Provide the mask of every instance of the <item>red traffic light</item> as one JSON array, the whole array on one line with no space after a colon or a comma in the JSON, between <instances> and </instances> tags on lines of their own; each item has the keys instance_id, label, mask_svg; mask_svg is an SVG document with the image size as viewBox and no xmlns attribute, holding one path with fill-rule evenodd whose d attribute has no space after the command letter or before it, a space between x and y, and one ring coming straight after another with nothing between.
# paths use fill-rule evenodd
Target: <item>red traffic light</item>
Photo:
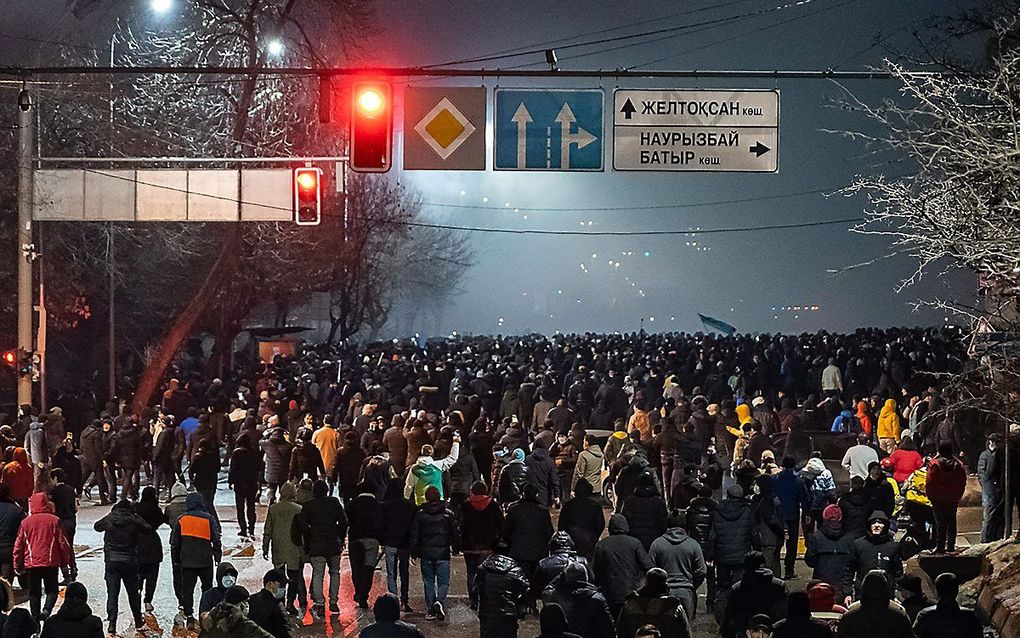
<instances>
[{"instance_id":1,"label":"red traffic light","mask_svg":"<svg viewBox=\"0 0 1020 638\"><path fill-rule=\"evenodd\" d=\"M320 186L321 180L321 169L312 167L295 168L293 177L294 189L294 220L299 225L316 225L320 224L321 194Z\"/></svg>"},{"instance_id":2,"label":"red traffic light","mask_svg":"<svg viewBox=\"0 0 1020 638\"><path fill-rule=\"evenodd\" d=\"M390 169L392 157L392 91L388 82L362 81L352 84L352 98L350 142L350 165L352 170L360 172L385 172Z\"/></svg>"},{"instance_id":3,"label":"red traffic light","mask_svg":"<svg viewBox=\"0 0 1020 638\"><path fill-rule=\"evenodd\" d=\"M12 350L7 350L9 351L4 351L2 356L4 364L9 366L14 367L17 362L17 356L16 352Z\"/></svg>"}]
</instances>

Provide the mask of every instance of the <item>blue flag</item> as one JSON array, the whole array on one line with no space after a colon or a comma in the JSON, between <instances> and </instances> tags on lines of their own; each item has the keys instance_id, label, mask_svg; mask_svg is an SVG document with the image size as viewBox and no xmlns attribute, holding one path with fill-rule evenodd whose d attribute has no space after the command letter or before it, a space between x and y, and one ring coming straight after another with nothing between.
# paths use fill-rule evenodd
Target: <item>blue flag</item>
<instances>
[{"instance_id":1,"label":"blue flag","mask_svg":"<svg viewBox=\"0 0 1020 638\"><path fill-rule=\"evenodd\" d=\"M725 322L699 313L698 316L702 323L706 328L715 330L728 336L732 336L736 331L735 327Z\"/></svg>"}]
</instances>

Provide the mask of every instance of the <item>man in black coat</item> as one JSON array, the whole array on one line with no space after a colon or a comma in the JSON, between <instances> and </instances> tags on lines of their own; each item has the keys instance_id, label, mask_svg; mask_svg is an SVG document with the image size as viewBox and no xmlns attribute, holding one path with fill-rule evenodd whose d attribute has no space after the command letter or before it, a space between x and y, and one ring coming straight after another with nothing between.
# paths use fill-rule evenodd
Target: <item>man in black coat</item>
<instances>
[{"instance_id":1,"label":"man in black coat","mask_svg":"<svg viewBox=\"0 0 1020 638\"><path fill-rule=\"evenodd\" d=\"M520 565L509 556L509 547L504 543L497 543L494 547L494 553L483 561L479 566L476 575L474 585L478 598L478 613L480 625L480 638L517 638L518 628L518 604L523 600L529 587L528 579Z\"/></svg>"},{"instance_id":2,"label":"man in black coat","mask_svg":"<svg viewBox=\"0 0 1020 638\"><path fill-rule=\"evenodd\" d=\"M859 598L864 578L871 570L881 570L886 576L890 597L894 597L896 580L904 573L902 552L898 541L894 540L889 530L889 519L883 511L876 509L868 519L868 530L866 534L853 542L849 564L846 570L843 585L844 593L852 588L856 592L854 598ZM848 607L852 598L848 595L845 600Z\"/></svg>"},{"instance_id":3,"label":"man in black coat","mask_svg":"<svg viewBox=\"0 0 1020 638\"><path fill-rule=\"evenodd\" d=\"M536 439L532 453L524 460L527 468L527 483L534 486L536 490L538 502L545 507L549 507L554 504L558 504L560 497L560 481L554 460L550 456L544 440Z\"/></svg>"},{"instance_id":4,"label":"man in black coat","mask_svg":"<svg viewBox=\"0 0 1020 638\"><path fill-rule=\"evenodd\" d=\"M573 540L578 555L583 556L590 561L596 544L606 525L605 515L601 503L601 496L596 496L592 486L588 481L582 478L577 481L574 492L575 496L564 503L558 521L558 530L567 532Z\"/></svg>"},{"instance_id":5,"label":"man in black coat","mask_svg":"<svg viewBox=\"0 0 1020 638\"><path fill-rule=\"evenodd\" d=\"M439 489L430 485L425 491L426 502L421 506L412 523L410 537L410 546L411 556L420 560L427 608L426 619L445 620L445 605L450 579L450 558L453 553L459 553L460 541L456 518L440 498Z\"/></svg>"},{"instance_id":6,"label":"man in black coat","mask_svg":"<svg viewBox=\"0 0 1020 638\"><path fill-rule=\"evenodd\" d=\"M354 591L354 599L362 609L369 609L368 598L372 585L375 568L377 563L382 533L382 510L375 496L362 485L357 497L348 504L347 511L349 523L348 535L349 547L349 559L351 567L351 575Z\"/></svg>"},{"instance_id":7,"label":"man in black coat","mask_svg":"<svg viewBox=\"0 0 1020 638\"><path fill-rule=\"evenodd\" d=\"M228 485L235 493L235 504L241 537L254 537L256 518L256 499L259 487L260 461L258 453L251 447L252 443L249 437L240 437L237 442L237 447L231 452L228 475Z\"/></svg>"},{"instance_id":8,"label":"man in black coat","mask_svg":"<svg viewBox=\"0 0 1020 638\"><path fill-rule=\"evenodd\" d=\"M982 624L973 610L960 607L957 601L959 590L959 582L953 573L943 573L936 578L935 585L939 603L920 612L914 623L914 632L917 638L940 638L944 637L963 638L980 638L983 634Z\"/></svg>"},{"instance_id":9,"label":"man in black coat","mask_svg":"<svg viewBox=\"0 0 1020 638\"><path fill-rule=\"evenodd\" d=\"M329 599L331 611L338 613L340 559L348 526L348 520L343 507L338 499L328 495L328 484L322 479L315 481L313 488L313 498L302 505L302 511L294 519L293 528L295 544L303 547L312 566L311 594L313 602L313 617L323 618L325 614L325 601L323 589L324 574L328 567L330 578Z\"/></svg>"},{"instance_id":10,"label":"man in black coat","mask_svg":"<svg viewBox=\"0 0 1020 638\"><path fill-rule=\"evenodd\" d=\"M626 518L621 514L612 514L609 523L609 536L599 541L596 545L591 564L594 582L604 594L613 617L618 617L626 597L640 585L641 580L653 564L639 540L629 534L629 526Z\"/></svg>"},{"instance_id":11,"label":"man in black coat","mask_svg":"<svg viewBox=\"0 0 1020 638\"><path fill-rule=\"evenodd\" d=\"M644 586L628 595L618 619L618 638L633 638L638 629L646 625L651 625L658 630L660 636L674 638L692 638L691 629L680 600L670 595L667 584L667 574L663 569L653 568L646 573Z\"/></svg>"},{"instance_id":12,"label":"man in black coat","mask_svg":"<svg viewBox=\"0 0 1020 638\"><path fill-rule=\"evenodd\" d=\"M823 521L821 527L808 537L805 558L805 563L814 570L811 578L830 584L838 594L837 600L842 601L845 597L853 594L852 588L844 591L844 575L849 565L854 541L844 530L841 523L842 511L837 505L828 505L823 511Z\"/></svg>"},{"instance_id":13,"label":"man in black coat","mask_svg":"<svg viewBox=\"0 0 1020 638\"><path fill-rule=\"evenodd\" d=\"M104 468L104 435L99 421L95 420L85 427L80 436L81 457L84 483L83 487L86 497L91 498L91 488L95 485L99 486L101 505L110 504L109 491Z\"/></svg>"},{"instance_id":14,"label":"man in black coat","mask_svg":"<svg viewBox=\"0 0 1020 638\"><path fill-rule=\"evenodd\" d=\"M646 551L650 548L652 542L667 530L667 512L665 503L655 484L654 477L643 473L633 494L626 498L621 512L627 520L630 527L630 533L641 542Z\"/></svg>"},{"instance_id":15,"label":"man in black coat","mask_svg":"<svg viewBox=\"0 0 1020 638\"><path fill-rule=\"evenodd\" d=\"M525 487L523 499L510 506L504 521L503 538L510 546L510 556L519 563L526 573L533 575L539 561L546 556L548 544L554 532L549 510L538 502L536 487L530 484Z\"/></svg>"},{"instance_id":16,"label":"man in black coat","mask_svg":"<svg viewBox=\"0 0 1020 638\"><path fill-rule=\"evenodd\" d=\"M751 620L756 614L767 614L773 624L786 617L787 595L783 581L773 576L772 572L766 568L764 556L758 551L747 552L744 560L743 571L740 581L735 584L730 591L720 625L722 638L743 638Z\"/></svg>"},{"instance_id":17,"label":"man in black coat","mask_svg":"<svg viewBox=\"0 0 1020 638\"><path fill-rule=\"evenodd\" d=\"M385 555L387 574L387 587L390 594L397 595L398 583L398 573L400 580L400 602L404 611L408 613L412 611L409 605L409 567L410 529L417 511L413 502L403 496L403 481L398 478L390 479L381 507L382 527L380 540Z\"/></svg>"},{"instance_id":18,"label":"man in black coat","mask_svg":"<svg viewBox=\"0 0 1020 638\"><path fill-rule=\"evenodd\" d=\"M587 560L577 555L571 537L565 532L560 531L555 533L549 543L549 556L540 560L531 581L531 593L534 598L540 598L549 587L555 584L568 566L574 563L580 564L587 572L588 566Z\"/></svg>"},{"instance_id":19,"label":"man in black coat","mask_svg":"<svg viewBox=\"0 0 1020 638\"><path fill-rule=\"evenodd\" d=\"M122 473L122 498L137 500L139 493L139 469L141 465L144 453L145 443L143 439L144 435L134 420L128 420L124 428L114 436L109 456L116 464Z\"/></svg>"},{"instance_id":20,"label":"man in black coat","mask_svg":"<svg viewBox=\"0 0 1020 638\"><path fill-rule=\"evenodd\" d=\"M133 504L126 499L117 503L108 515L98 520L94 525L95 531L104 533L105 578L107 587L107 614L109 634L116 634L119 596L122 582L126 589L136 631L141 631L145 629L141 608L141 597L138 585L138 561L136 549L140 538L147 531L151 529L149 525L135 513Z\"/></svg>"},{"instance_id":21,"label":"man in black coat","mask_svg":"<svg viewBox=\"0 0 1020 638\"><path fill-rule=\"evenodd\" d=\"M567 618L570 631L584 638L613 638L615 634L615 624L609 610L606 600L596 587L587 581L587 572L581 564L574 562L566 566L561 578L548 597L548 603L557 604L562 608Z\"/></svg>"},{"instance_id":22,"label":"man in black coat","mask_svg":"<svg viewBox=\"0 0 1020 638\"><path fill-rule=\"evenodd\" d=\"M275 638L290 638L290 626L280 603L285 597L288 580L283 570L277 569L270 569L263 577L263 589L249 597L249 608L248 617L260 627Z\"/></svg>"},{"instance_id":23,"label":"man in black coat","mask_svg":"<svg viewBox=\"0 0 1020 638\"><path fill-rule=\"evenodd\" d=\"M471 494L460 506L459 515L461 534L461 546L465 561L468 591L471 609L478 610L478 599L474 584L477 567L492 553L492 549L499 538L503 522L503 514L497 502L489 496L486 484L480 480L471 485Z\"/></svg>"},{"instance_id":24,"label":"man in black coat","mask_svg":"<svg viewBox=\"0 0 1020 638\"><path fill-rule=\"evenodd\" d=\"M709 533L709 554L714 557L717 571L717 607L724 607L726 597L732 584L739 579L743 569L745 555L754 548L753 533L754 524L753 515L750 505L744 498L743 488L735 484L728 488L727 495L712 512L712 521Z\"/></svg>"},{"instance_id":25,"label":"man in black coat","mask_svg":"<svg viewBox=\"0 0 1020 638\"><path fill-rule=\"evenodd\" d=\"M360 634L361 638L425 638L424 634L414 625L400 620L400 609L396 595L389 593L377 597L373 609L375 622L361 630Z\"/></svg>"}]
</instances>

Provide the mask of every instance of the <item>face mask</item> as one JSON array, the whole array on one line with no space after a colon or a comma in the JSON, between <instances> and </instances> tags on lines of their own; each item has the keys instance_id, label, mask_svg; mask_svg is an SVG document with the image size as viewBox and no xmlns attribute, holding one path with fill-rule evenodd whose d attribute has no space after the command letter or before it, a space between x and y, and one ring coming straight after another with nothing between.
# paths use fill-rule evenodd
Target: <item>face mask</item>
<instances>
[{"instance_id":1,"label":"face mask","mask_svg":"<svg viewBox=\"0 0 1020 638\"><path fill-rule=\"evenodd\" d=\"M278 600L282 600L285 595L285 586L278 584L276 589L274 593L274 598Z\"/></svg>"},{"instance_id":2,"label":"face mask","mask_svg":"<svg viewBox=\"0 0 1020 638\"><path fill-rule=\"evenodd\" d=\"M234 586L236 582L236 578L232 575L226 575L221 579L222 586L226 589Z\"/></svg>"}]
</instances>

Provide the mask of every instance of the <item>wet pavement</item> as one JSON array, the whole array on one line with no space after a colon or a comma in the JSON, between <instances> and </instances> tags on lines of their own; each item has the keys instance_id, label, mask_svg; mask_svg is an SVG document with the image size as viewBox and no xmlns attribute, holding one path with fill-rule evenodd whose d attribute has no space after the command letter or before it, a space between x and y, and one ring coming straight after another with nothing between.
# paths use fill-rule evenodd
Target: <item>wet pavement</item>
<instances>
[{"instance_id":1,"label":"wet pavement","mask_svg":"<svg viewBox=\"0 0 1020 638\"><path fill-rule=\"evenodd\" d=\"M468 606L464 560L454 557L451 566L451 584L446 607L447 617L444 622L426 621L421 574L416 564L411 566L411 606L416 612L405 616L404 620L416 624L428 637L473 638L479 635L477 618ZM261 554L262 527L267 507L260 503L257 510L256 544L240 540L232 492L222 483L216 494L215 505L223 530L224 560L232 563L238 571L238 583L253 593L261 589L263 574L273 567ZM111 509L83 498L79 512L75 546L80 580L88 589L90 606L107 626L102 534L94 531L93 524ZM327 613L325 620L314 621L308 613L293 632L292 636L357 636L360 629L373 621L371 610L359 609L352 600L353 592L347 553L341 561L340 614ZM178 608L171 581L168 550L161 567L157 589L153 602L154 612L145 617L154 634L191 638L198 633L174 629L172 622ZM695 637L706 638L718 636L718 629L711 615L704 612L704 586L695 625ZM960 512L961 545L974 537L973 531L980 526L980 508L969 508ZM118 637L135 636L126 594L122 592L119 605ZM522 621L519 637L530 638L540 633L537 617L531 616ZM376 571L370 601L387 590L384 568ZM789 583L791 589L804 588L808 569L801 563L798 569L800 578ZM169 530L165 525L159 531L164 547L168 548ZM311 567L306 565L305 578L310 579ZM196 610L200 593L196 586L195 599Z\"/></svg>"}]
</instances>

